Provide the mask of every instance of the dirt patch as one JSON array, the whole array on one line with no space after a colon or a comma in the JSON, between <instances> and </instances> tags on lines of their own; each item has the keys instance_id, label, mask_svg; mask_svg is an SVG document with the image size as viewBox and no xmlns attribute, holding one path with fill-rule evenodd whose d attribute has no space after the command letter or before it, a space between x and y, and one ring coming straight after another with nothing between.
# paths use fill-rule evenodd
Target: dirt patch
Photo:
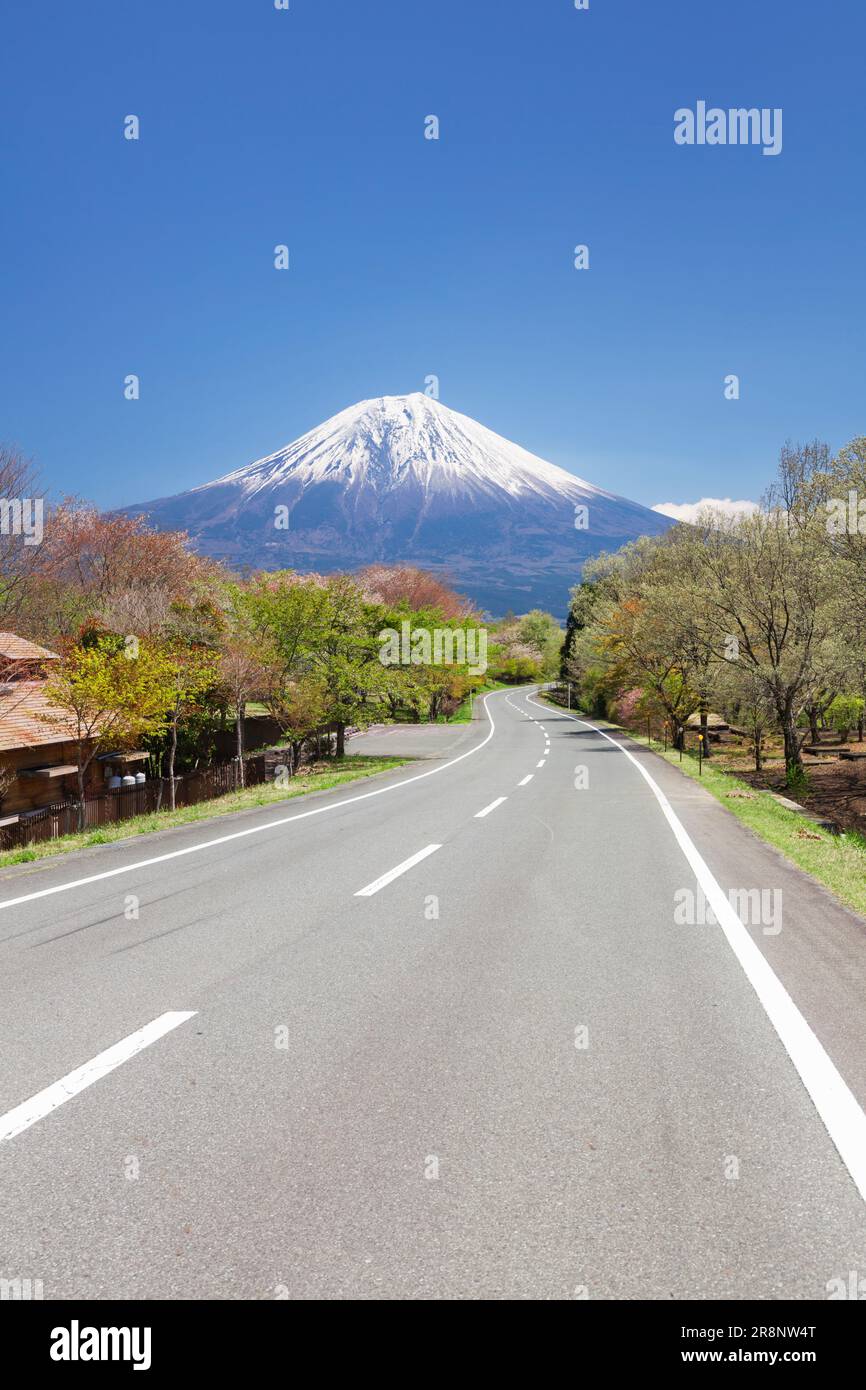
<instances>
[{"instance_id":1,"label":"dirt patch","mask_svg":"<svg viewBox=\"0 0 866 1390\"><path fill-rule=\"evenodd\" d=\"M843 760L833 755L838 750L829 744L818 757L806 754L803 759L809 786L806 793L793 793L786 787L784 763L779 754L781 750L771 749L763 773L756 773L748 752L738 740L724 739L713 748L712 764L734 774L756 789L776 791L797 801L809 810L837 821L843 830L858 832L866 836L866 760ZM853 741L843 746L847 750L866 754L866 744Z\"/></svg>"}]
</instances>

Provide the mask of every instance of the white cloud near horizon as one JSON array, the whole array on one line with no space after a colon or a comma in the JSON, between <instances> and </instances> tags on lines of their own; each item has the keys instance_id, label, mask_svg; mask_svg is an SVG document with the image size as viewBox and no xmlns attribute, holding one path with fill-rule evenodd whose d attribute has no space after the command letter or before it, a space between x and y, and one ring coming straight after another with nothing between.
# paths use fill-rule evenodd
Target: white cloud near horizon
<instances>
[{"instance_id":1,"label":"white cloud near horizon","mask_svg":"<svg viewBox=\"0 0 866 1390\"><path fill-rule=\"evenodd\" d=\"M671 502L655 504L651 509L679 521L686 522L694 522L702 512L710 509L730 517L734 517L751 514L760 510L759 504L749 500L740 500L708 498L703 498L696 502L679 504Z\"/></svg>"}]
</instances>

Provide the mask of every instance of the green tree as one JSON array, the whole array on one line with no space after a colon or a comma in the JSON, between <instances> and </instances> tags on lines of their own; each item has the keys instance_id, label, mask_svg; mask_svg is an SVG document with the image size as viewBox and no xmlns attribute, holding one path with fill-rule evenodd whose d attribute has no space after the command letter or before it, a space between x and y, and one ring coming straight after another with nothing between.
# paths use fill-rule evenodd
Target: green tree
<instances>
[{"instance_id":1,"label":"green tree","mask_svg":"<svg viewBox=\"0 0 866 1390\"><path fill-rule=\"evenodd\" d=\"M95 756L106 749L129 747L142 738L158 731L163 724L169 700L170 671L163 653L156 648L145 644L124 645L111 638L104 638L89 647L77 646L55 668L45 686L45 698L64 718L76 749L78 793L78 827L83 829L86 774Z\"/></svg>"},{"instance_id":2,"label":"green tree","mask_svg":"<svg viewBox=\"0 0 866 1390\"><path fill-rule=\"evenodd\" d=\"M597 586L593 602L593 614L583 659L606 670L604 688L621 696L637 689L667 718L675 745L682 748L686 719L701 706L705 681L706 648L704 638L695 625L695 614L684 607L675 591L681 560L664 540L645 539L629 545L613 555L603 555L584 566L590 582Z\"/></svg>"},{"instance_id":3,"label":"green tree","mask_svg":"<svg viewBox=\"0 0 866 1390\"><path fill-rule=\"evenodd\" d=\"M299 768L304 741L318 731L326 721L327 707L327 695L321 680L313 675L304 675L294 680L278 683L267 692L265 703L271 715L289 741L289 775L294 776Z\"/></svg>"},{"instance_id":4,"label":"green tree","mask_svg":"<svg viewBox=\"0 0 866 1390\"><path fill-rule=\"evenodd\" d=\"M162 653L164 664L164 691L166 698L165 726L168 736L166 763L170 809L174 811L176 804L176 761L179 729L183 721L200 709L205 695L214 689L219 677L219 659L217 653L202 647L190 646L175 642L164 647Z\"/></svg>"},{"instance_id":5,"label":"green tree","mask_svg":"<svg viewBox=\"0 0 866 1390\"><path fill-rule=\"evenodd\" d=\"M232 711L235 725L235 745L239 784L245 786L244 729L247 703L257 694L264 692L267 678L260 647L243 590L238 584L231 584L225 592L225 624L219 645L218 678L221 689Z\"/></svg>"},{"instance_id":6,"label":"green tree","mask_svg":"<svg viewBox=\"0 0 866 1390\"><path fill-rule=\"evenodd\" d=\"M287 687L305 676L317 678L326 696L325 718L337 726L337 756L344 757L346 725L367 722L384 695L387 677L379 658L383 608L379 604L366 600L359 585L346 575L323 580L316 576L299 577L289 572L257 577L246 599L253 626L261 638L263 661L268 671L271 699L275 699L280 687Z\"/></svg>"}]
</instances>

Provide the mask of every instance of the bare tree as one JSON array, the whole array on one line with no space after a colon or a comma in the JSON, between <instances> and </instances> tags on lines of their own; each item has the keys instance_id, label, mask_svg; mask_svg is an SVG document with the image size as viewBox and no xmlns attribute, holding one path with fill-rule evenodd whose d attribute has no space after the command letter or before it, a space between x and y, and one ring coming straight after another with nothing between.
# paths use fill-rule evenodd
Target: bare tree
<instances>
[{"instance_id":1,"label":"bare tree","mask_svg":"<svg viewBox=\"0 0 866 1390\"><path fill-rule=\"evenodd\" d=\"M43 542L44 500L39 491L37 476L33 464L16 449L5 445L0 445L0 569L0 629L15 629L26 600L28 580L44 562ZM33 518L38 512L39 530L27 528L28 513Z\"/></svg>"}]
</instances>

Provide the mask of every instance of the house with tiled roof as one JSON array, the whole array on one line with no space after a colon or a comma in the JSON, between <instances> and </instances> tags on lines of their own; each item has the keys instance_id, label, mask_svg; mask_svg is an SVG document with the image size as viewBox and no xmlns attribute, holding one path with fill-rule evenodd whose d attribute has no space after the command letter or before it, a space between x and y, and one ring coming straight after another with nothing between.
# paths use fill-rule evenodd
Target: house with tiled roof
<instances>
[{"instance_id":1,"label":"house with tiled roof","mask_svg":"<svg viewBox=\"0 0 866 1390\"><path fill-rule=\"evenodd\" d=\"M18 818L19 814L62 801L75 790L77 755L70 723L45 697L46 680L52 664L60 660L56 653L9 632L0 632L0 820L0 826Z\"/></svg>"},{"instance_id":2,"label":"house with tiled roof","mask_svg":"<svg viewBox=\"0 0 866 1390\"><path fill-rule=\"evenodd\" d=\"M78 752L72 720L47 699L45 691L52 664L61 660L56 653L9 632L0 632L0 830L44 807L78 800L77 773ZM97 755L89 765L85 787L85 797L98 796L120 784L123 776L132 783L134 774L149 758L145 751L121 750Z\"/></svg>"},{"instance_id":3,"label":"house with tiled roof","mask_svg":"<svg viewBox=\"0 0 866 1390\"><path fill-rule=\"evenodd\" d=\"M27 667L42 667L47 662L60 660L57 654L11 632L0 632L0 665L18 672Z\"/></svg>"}]
</instances>

